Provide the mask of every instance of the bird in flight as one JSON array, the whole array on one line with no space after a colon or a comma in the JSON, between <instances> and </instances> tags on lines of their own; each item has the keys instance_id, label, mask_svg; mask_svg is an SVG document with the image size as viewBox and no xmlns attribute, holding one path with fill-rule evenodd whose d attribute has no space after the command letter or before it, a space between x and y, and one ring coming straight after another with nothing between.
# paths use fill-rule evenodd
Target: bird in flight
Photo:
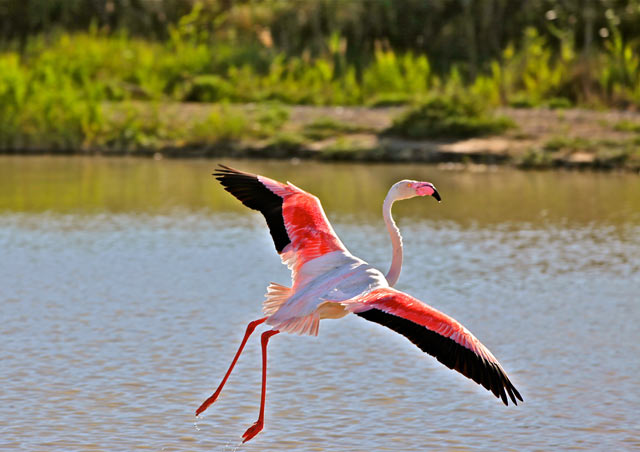
<instances>
[{"instance_id":1,"label":"bird in flight","mask_svg":"<svg viewBox=\"0 0 640 452\"><path fill-rule=\"evenodd\" d=\"M408 294L392 288L398 280L402 265L402 238L390 212L393 202L420 196L431 196L440 202L440 196L433 183L410 180L399 181L391 187L383 203L383 217L392 242L393 254L391 266L386 275L350 253L335 233L325 214L318 198L290 183L282 183L263 176L243 172L220 164L213 174L223 187L246 206L263 214L277 251L292 273L291 288L273 282L268 286L263 307L265 316L249 323L237 352L217 389L196 411L196 417L215 402L233 369L249 337L258 325L265 323L273 328L261 335L262 363L262 379L259 418L243 435L243 442L250 440L263 429L266 385L267 347L270 338L280 332L295 333L302 335L318 335L320 319L338 319L352 313L362 318L382 325L404 336L425 352L433 356L444 365L461 373L490 391L507 405L509 398L515 404L523 399L496 358L471 332L454 319Z\"/></svg>"}]
</instances>

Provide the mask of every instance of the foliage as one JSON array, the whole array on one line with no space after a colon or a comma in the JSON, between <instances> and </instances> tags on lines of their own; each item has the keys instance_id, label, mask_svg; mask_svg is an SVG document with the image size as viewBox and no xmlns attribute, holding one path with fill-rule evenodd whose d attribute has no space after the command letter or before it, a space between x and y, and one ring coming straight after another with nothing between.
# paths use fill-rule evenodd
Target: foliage
<instances>
[{"instance_id":1,"label":"foliage","mask_svg":"<svg viewBox=\"0 0 640 452\"><path fill-rule=\"evenodd\" d=\"M297 133L293 132L278 132L269 139L268 147L272 148L272 149L276 148L282 151L296 151L303 147L306 141L304 137Z\"/></svg>"},{"instance_id":2,"label":"foliage","mask_svg":"<svg viewBox=\"0 0 640 452\"><path fill-rule=\"evenodd\" d=\"M517 163L520 167L524 168L533 169L539 169L548 168L552 166L553 160L550 153L542 149L537 149L534 148L527 150Z\"/></svg>"},{"instance_id":3,"label":"foliage","mask_svg":"<svg viewBox=\"0 0 640 452\"><path fill-rule=\"evenodd\" d=\"M509 128L514 127L514 123L510 119L503 117L493 117L487 114L479 102L455 97L448 98L436 97L412 109L394 121L392 127L387 130L387 134L398 135L414 139L433 138L464 138L501 133Z\"/></svg>"},{"instance_id":4,"label":"foliage","mask_svg":"<svg viewBox=\"0 0 640 452\"><path fill-rule=\"evenodd\" d=\"M365 3L353 2L343 8L335 29L325 30L325 22L318 22L318 35L311 33L312 11L329 20L338 4L332 0L316 0L293 7L280 0L223 2L213 1L177 6L162 30L150 34L159 39L143 39L132 24L141 19L122 19L117 27L106 27L100 19L76 32L60 31L21 36L0 46L0 150L39 149L59 150L99 148L133 150L168 143L231 140L246 136L295 142L282 128L289 114L281 104L338 105L419 105L394 123L389 132L415 138L465 136L499 133L512 125L507 119L491 117L489 109L505 105L559 108L600 105L640 108L640 42L628 38L632 34L619 10L611 6L601 27L609 34L602 44L585 49L570 27L562 26L574 2L549 2L562 15L544 27L534 21L505 42L493 43L494 51L472 57L480 48L469 48L469 59L455 58L445 64L438 49L402 41L402 30L390 30L374 39L372 21L400 21L400 6L379 0L366 5L374 17L362 18L366 36L358 43L348 18L363 10ZM170 124L155 114L142 115L134 105L139 100L156 105L173 102L214 102L223 105L208 117ZM357 132L357 128L319 121L301 132L311 139ZM445 14L435 6L416 0L402 0L397 3L421 13ZM228 106L234 103L269 103L250 115ZM284 29L287 23L310 37L308 48ZM484 14L474 2L468 2L466 14ZM453 24L467 23L451 11ZM406 17L408 29L416 25L416 17ZM60 8L72 16L80 10ZM37 15L27 4L27 15ZM8 17L3 9L0 18Z\"/></svg>"},{"instance_id":5,"label":"foliage","mask_svg":"<svg viewBox=\"0 0 640 452\"><path fill-rule=\"evenodd\" d=\"M374 99L382 97L397 95L401 93L411 94L418 97L426 95L430 87L430 80L431 74L429 61L425 55L416 56L411 53L399 55L391 51L376 51L373 63L365 69L362 79L363 98Z\"/></svg>"},{"instance_id":6,"label":"foliage","mask_svg":"<svg viewBox=\"0 0 640 452\"><path fill-rule=\"evenodd\" d=\"M182 100L189 102L218 102L227 99L232 96L233 88L229 82L219 76L211 74L201 75L195 77L185 85L184 89L185 93L181 96Z\"/></svg>"},{"instance_id":7,"label":"foliage","mask_svg":"<svg viewBox=\"0 0 640 452\"><path fill-rule=\"evenodd\" d=\"M264 103L255 116L257 125L256 136L269 137L274 135L282 128L289 118L290 115L288 110L283 106L279 104L269 103Z\"/></svg>"},{"instance_id":8,"label":"foliage","mask_svg":"<svg viewBox=\"0 0 640 452\"><path fill-rule=\"evenodd\" d=\"M197 142L210 142L231 141L238 140L249 134L250 126L247 117L239 112L235 112L224 105L221 109L212 111L205 120L194 125L190 138Z\"/></svg>"},{"instance_id":9,"label":"foliage","mask_svg":"<svg viewBox=\"0 0 640 452\"><path fill-rule=\"evenodd\" d=\"M549 139L544 146L544 150L551 152L555 152L563 150L571 151L584 150L595 150L598 146L598 144L592 140L580 137L574 137L559 136Z\"/></svg>"},{"instance_id":10,"label":"foliage","mask_svg":"<svg viewBox=\"0 0 640 452\"><path fill-rule=\"evenodd\" d=\"M622 120L613 125L614 130L626 132L631 132L640 133L640 122L633 121L627 120Z\"/></svg>"},{"instance_id":11,"label":"foliage","mask_svg":"<svg viewBox=\"0 0 640 452\"><path fill-rule=\"evenodd\" d=\"M289 55L270 46L216 39L217 34L206 25L206 10L197 3L192 11L168 28L169 38L163 41L148 41L132 37L125 31L110 33L93 28L86 32L64 33L28 38L20 54L21 64L33 70L54 72L74 85L94 85L97 92L107 100L145 99L208 102L259 102L271 100L292 104L331 105L391 105L418 102L434 95L479 97L490 106L506 105L566 107L599 99L600 104L640 106L640 63L637 46L626 41L614 25L610 26L611 36L601 53L580 58L573 34L556 30L553 39L533 27L527 28L517 42L506 45L499 56L471 75L467 67L453 64L444 72L434 72L432 58L423 53L400 52L381 44L376 46L367 62L351 63L346 39L335 33L326 38L326 53L313 57L309 54Z\"/></svg>"},{"instance_id":12,"label":"foliage","mask_svg":"<svg viewBox=\"0 0 640 452\"><path fill-rule=\"evenodd\" d=\"M103 146L109 149L115 149L119 151L131 152L147 148L160 146L164 140L168 137L170 130L160 117L158 109L155 105L143 110L136 105L129 102L123 102L110 109L110 114L105 115L106 119L99 135L90 143L90 147Z\"/></svg>"},{"instance_id":13,"label":"foliage","mask_svg":"<svg viewBox=\"0 0 640 452\"><path fill-rule=\"evenodd\" d=\"M203 33L212 42L227 42L240 47L256 45L269 48L288 57L307 54L312 57L326 56L336 41L342 49L349 64L356 66L358 74L374 57L374 53L382 46L400 55L408 53L429 55L433 66L440 75L445 74L454 66L473 78L501 57L502 51L510 44L517 48L526 40L521 31L531 27L557 51L560 47L559 32L566 39L574 41L577 52L587 54L604 49L607 39L603 37L603 29L610 32L614 25L627 43L638 39L640 15L640 0L543 0L491 0L471 1L449 0L310 0L300 1L278 0L60 0L3 0L0 4L0 41L16 41L23 46L35 35L46 34L62 29L74 32L85 32L91 27L112 32L126 31L131 35L145 39L162 41L174 38L176 28L201 38Z\"/></svg>"},{"instance_id":14,"label":"foliage","mask_svg":"<svg viewBox=\"0 0 640 452\"><path fill-rule=\"evenodd\" d=\"M100 105L103 98L101 90L80 75L75 80L67 74L58 72L47 66L40 66L33 68L25 67L18 55L10 53L0 56L0 148L17 149L53 149L70 150L92 141L104 123Z\"/></svg>"},{"instance_id":15,"label":"foliage","mask_svg":"<svg viewBox=\"0 0 640 452\"><path fill-rule=\"evenodd\" d=\"M607 51L604 55L604 63L600 72L599 79L599 83L604 92L605 98L608 102L622 106L635 105L640 105L640 59L636 49L625 43L620 33L616 27L612 27L613 36L611 40L607 42L606 47Z\"/></svg>"},{"instance_id":16,"label":"foliage","mask_svg":"<svg viewBox=\"0 0 640 452\"><path fill-rule=\"evenodd\" d=\"M372 132L368 128L349 123L341 122L329 117L321 117L306 125L305 126L303 132L304 136L313 140L319 140L338 135L345 134L363 132Z\"/></svg>"}]
</instances>

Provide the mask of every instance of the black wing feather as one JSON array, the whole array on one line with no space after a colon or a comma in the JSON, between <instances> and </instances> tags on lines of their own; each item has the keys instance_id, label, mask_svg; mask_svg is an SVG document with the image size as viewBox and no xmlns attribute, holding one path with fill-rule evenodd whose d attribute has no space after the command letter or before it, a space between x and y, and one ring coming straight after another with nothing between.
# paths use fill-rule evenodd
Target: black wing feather
<instances>
[{"instance_id":1,"label":"black wing feather","mask_svg":"<svg viewBox=\"0 0 640 452\"><path fill-rule=\"evenodd\" d=\"M261 183L257 176L253 174L239 171L224 165L218 165L221 167L212 174L223 186L226 190L239 200L246 206L262 213L265 218L275 245L277 252L280 253L291 241L287 233L282 212L283 199L274 193Z\"/></svg>"},{"instance_id":2,"label":"black wing feather","mask_svg":"<svg viewBox=\"0 0 640 452\"><path fill-rule=\"evenodd\" d=\"M486 360L471 350L446 337L434 332L423 326L401 317L374 308L356 314L365 319L385 326L406 337L423 351L433 356L444 365L459 372L482 386L493 393L496 397L501 398L504 404L508 405L507 393L516 406L518 400L523 401L521 396L498 364Z\"/></svg>"}]
</instances>

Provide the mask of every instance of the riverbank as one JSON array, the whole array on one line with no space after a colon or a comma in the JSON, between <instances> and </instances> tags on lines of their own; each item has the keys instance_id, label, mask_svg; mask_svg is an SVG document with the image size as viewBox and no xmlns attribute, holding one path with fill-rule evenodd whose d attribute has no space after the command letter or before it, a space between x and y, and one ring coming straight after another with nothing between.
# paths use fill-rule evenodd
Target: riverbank
<instances>
[{"instance_id":1,"label":"riverbank","mask_svg":"<svg viewBox=\"0 0 640 452\"><path fill-rule=\"evenodd\" d=\"M110 129L119 132L103 140L108 145L75 148L62 146L48 147L45 142L35 146L16 147L3 153L34 154L69 154L134 155L162 157L214 157L339 160L362 161L502 164L528 168L617 169L640 171L640 113L613 111L530 109L500 109L493 113L511 119L513 127L498 135L460 139L409 139L387 133L393 123L407 107L386 107L382 108L289 106L266 104L227 105L196 103L169 103L157 104L137 102L125 104L106 104L103 109L110 122Z\"/></svg>"}]
</instances>

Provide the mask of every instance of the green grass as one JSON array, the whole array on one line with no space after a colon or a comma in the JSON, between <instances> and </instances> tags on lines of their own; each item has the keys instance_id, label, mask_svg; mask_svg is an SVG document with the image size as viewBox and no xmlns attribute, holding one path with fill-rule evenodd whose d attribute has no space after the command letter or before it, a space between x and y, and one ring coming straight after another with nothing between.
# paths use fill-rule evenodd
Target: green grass
<instances>
[{"instance_id":1,"label":"green grass","mask_svg":"<svg viewBox=\"0 0 640 452\"><path fill-rule=\"evenodd\" d=\"M289 110L284 106L280 104L265 103L258 109L258 113L254 116L258 127L256 135L263 137L269 137L278 133L289 119L290 115Z\"/></svg>"},{"instance_id":2,"label":"green grass","mask_svg":"<svg viewBox=\"0 0 640 452\"><path fill-rule=\"evenodd\" d=\"M593 161L584 165L595 168L604 169L624 168L635 169L640 168L640 138L636 137L628 139L588 139L580 137L554 137L546 142L542 149L530 149L518 162L519 166L526 168L543 168L568 164L567 157L577 152L591 154Z\"/></svg>"},{"instance_id":3,"label":"green grass","mask_svg":"<svg viewBox=\"0 0 640 452\"><path fill-rule=\"evenodd\" d=\"M544 106L563 108L596 102L605 105L640 105L640 62L636 49L617 35L603 53L594 56L589 66L597 69L582 74L584 64L578 61L576 49L570 41L561 41L559 51L533 29L525 30L522 45L505 47L500 61L492 61L485 71L471 77L455 66L445 73L434 73L428 56L384 50L375 51L369 64L359 69L349 64L342 49L312 58L305 56L286 56L271 49L217 40L206 31L197 32L186 22L176 27L167 41L155 42L133 38L124 33L107 34L93 30L82 33L61 33L50 37L30 37L21 55L0 50L3 59L17 58L17 65L32 73L22 81L30 85L53 74L73 86L92 86L105 100L148 99L196 102L261 102L270 100L288 104L385 106L416 103L432 97L453 95L480 100L491 107L506 105L526 107ZM577 91L580 86L590 86L589 98Z\"/></svg>"},{"instance_id":4,"label":"green grass","mask_svg":"<svg viewBox=\"0 0 640 452\"><path fill-rule=\"evenodd\" d=\"M396 120L387 133L413 138L461 138L502 133L514 125L509 119L491 115L491 109L505 105L558 108L585 105L640 107L640 60L637 43L625 42L614 27L606 48L583 62L573 42L562 34L554 44L533 29L524 30L522 43L505 47L499 60L490 62L484 70L472 76L464 68L454 67L436 73L427 55L395 51L385 44L377 47L357 66L349 62L340 35L332 36L326 50L313 56L284 54L271 47L219 37L202 24L201 9L197 7L169 31L169 38L163 41L146 41L121 32L110 33L93 28L86 32L66 33L29 37L21 48L15 43L5 43L0 52L0 151L40 149L54 151L105 149L130 151L161 146L167 143L206 143L238 140L245 137L287 142L288 131L281 130L288 120L287 104L329 105L413 105L409 112ZM139 100L151 103L150 111L170 102L211 102L223 105L205 118L171 121L156 112L143 115L132 105ZM323 118L305 127L290 143L369 131ZM227 105L249 103L264 106L251 113L237 110ZM640 132L640 125L622 122L615 125L616 130ZM579 90L588 85L588 94Z\"/></svg>"},{"instance_id":5,"label":"green grass","mask_svg":"<svg viewBox=\"0 0 640 452\"><path fill-rule=\"evenodd\" d=\"M571 137L560 136L556 137L553 137L544 144L544 150L550 152L556 152L564 150L573 151L591 151L596 149L599 145L597 141L580 137Z\"/></svg>"},{"instance_id":6,"label":"green grass","mask_svg":"<svg viewBox=\"0 0 640 452\"><path fill-rule=\"evenodd\" d=\"M339 135L357 133L370 133L374 132L370 128L366 127L339 121L329 117L321 117L304 126L302 134L309 139L314 140L320 140Z\"/></svg>"},{"instance_id":7,"label":"green grass","mask_svg":"<svg viewBox=\"0 0 640 452\"><path fill-rule=\"evenodd\" d=\"M410 110L395 120L393 125L385 132L390 135L400 136L413 139L462 138L499 134L515 126L514 122L508 118L500 116L493 116L486 112L479 103L455 97L450 98L436 97Z\"/></svg>"},{"instance_id":8,"label":"green grass","mask_svg":"<svg viewBox=\"0 0 640 452\"><path fill-rule=\"evenodd\" d=\"M544 150L550 152L558 152L562 151L569 152L580 151L593 153L615 151L622 149L630 149L637 145L637 138L625 139L589 139L581 137L568 137L560 136L549 139L544 145Z\"/></svg>"},{"instance_id":9,"label":"green grass","mask_svg":"<svg viewBox=\"0 0 640 452\"><path fill-rule=\"evenodd\" d=\"M563 97L555 97L548 99L545 103L548 108L556 110L566 109L570 108L574 106L572 102L568 99Z\"/></svg>"},{"instance_id":10,"label":"green grass","mask_svg":"<svg viewBox=\"0 0 640 452\"><path fill-rule=\"evenodd\" d=\"M595 154L594 167L604 169L609 169L626 168L636 170L640 170L640 144L636 138L628 141L621 142L618 146L602 147L596 150Z\"/></svg>"},{"instance_id":11,"label":"green grass","mask_svg":"<svg viewBox=\"0 0 640 452\"><path fill-rule=\"evenodd\" d=\"M543 149L539 149L534 148L527 150L523 156L521 156L517 163L518 167L529 169L541 169L550 168L553 164L553 159L549 152L548 152Z\"/></svg>"},{"instance_id":12,"label":"green grass","mask_svg":"<svg viewBox=\"0 0 640 452\"><path fill-rule=\"evenodd\" d=\"M622 120L614 124L613 129L617 131L629 132L640 133L640 122L633 121L627 120Z\"/></svg>"},{"instance_id":13,"label":"green grass","mask_svg":"<svg viewBox=\"0 0 640 452\"><path fill-rule=\"evenodd\" d=\"M190 131L189 139L197 143L215 143L222 142L237 141L250 135L252 132L250 123L246 115L241 112L236 112L223 105L222 108L214 110L202 121L196 123Z\"/></svg>"},{"instance_id":14,"label":"green grass","mask_svg":"<svg viewBox=\"0 0 640 452\"><path fill-rule=\"evenodd\" d=\"M267 149L275 150L281 153L294 152L303 148L308 141L301 135L295 132L278 132L268 140Z\"/></svg>"}]
</instances>

